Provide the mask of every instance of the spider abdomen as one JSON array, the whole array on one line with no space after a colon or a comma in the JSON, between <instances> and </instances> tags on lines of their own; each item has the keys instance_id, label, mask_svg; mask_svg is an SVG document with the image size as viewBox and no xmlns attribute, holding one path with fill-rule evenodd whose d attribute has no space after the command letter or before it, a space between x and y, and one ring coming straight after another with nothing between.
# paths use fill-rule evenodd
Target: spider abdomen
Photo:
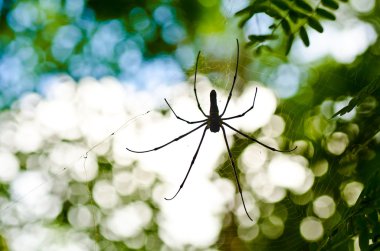
<instances>
[{"instance_id":1,"label":"spider abdomen","mask_svg":"<svg viewBox=\"0 0 380 251\"><path fill-rule=\"evenodd\" d=\"M220 129L220 121L219 112L216 99L216 91L214 90L213 89L210 93L210 109L208 125L210 129L211 132L218 132Z\"/></svg>"}]
</instances>

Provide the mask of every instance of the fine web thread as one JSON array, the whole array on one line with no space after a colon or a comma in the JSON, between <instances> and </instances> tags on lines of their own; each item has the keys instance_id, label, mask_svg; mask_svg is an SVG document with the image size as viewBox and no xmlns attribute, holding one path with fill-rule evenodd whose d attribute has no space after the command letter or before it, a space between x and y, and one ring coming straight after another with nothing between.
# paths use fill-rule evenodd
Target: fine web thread
<instances>
[{"instance_id":1,"label":"fine web thread","mask_svg":"<svg viewBox=\"0 0 380 251\"><path fill-rule=\"evenodd\" d=\"M325 195L332 197L335 203L337 213L339 207L345 206L345 202L343 198L338 196L332 192L336 179L330 178L326 181L326 177L331 177L336 169L339 165L337 161L330 163L329 160L327 172L321 177L315 176L313 184L309 191L303 194L296 194L286 188L286 196L281 201L273 203L267 203L259 198L257 202L259 208L266 206L272 208L273 212L272 215L285 219L283 223L286 228L294 230L292 234L288 233L270 241L270 247L274 250L280 249L286 246L288 250L301 250L307 242L302 237L300 233L300 224L304 218L312 216L313 201L320 196ZM285 123L285 129L278 141L283 147L289 146L291 148L295 145L297 140L304 140L310 144L306 150L301 148L299 153L295 152L295 157L301 157L308 154L301 151L315 151L312 141L299 138L297 132L304 131L306 120L304 117L300 116L294 119L288 115L292 113L288 108L286 100L278 100L278 105L275 114L282 117ZM240 238L239 231L250 232L250 227L239 227L237 223L235 228L226 228L222 230L219 241L217 245L225 246L224 239L233 238ZM241 70L252 73L250 75L255 76L265 84L271 84L265 71L258 71L241 63ZM231 150L238 164L242 148L244 150L247 145L245 140L237 139L233 141ZM223 163L217 168L220 175L226 177L232 177L231 165L228 159L227 153L225 153ZM260 238L260 233L258 238L252 240L256 248L267 247L267 243L265 238ZM241 184L251 194L252 190L242 174ZM310 171L316 163L317 158L308 158L310 162L307 167ZM264 59L259 59L274 69L278 65ZM239 75L240 82L245 84L253 78L244 79L243 75ZM254 54L242 53L242 58L247 57L251 57L255 58ZM309 195L311 199L303 204L299 204L295 201L300 201L305 200ZM259 128L253 135L259 138L262 132ZM329 228L324 228L325 233L329 233ZM318 156L321 152L314 152L313 155ZM304 210L305 205L312 210ZM244 172L241 168L239 172ZM261 221L258 226L262 226ZM288 239L283 239L284 235ZM253 59L247 59L248 62ZM286 214L286 217L281 216ZM242 240L243 244L246 241ZM237 94L234 95L236 99Z\"/></svg>"},{"instance_id":2,"label":"fine web thread","mask_svg":"<svg viewBox=\"0 0 380 251\"><path fill-rule=\"evenodd\" d=\"M89 175L86 168L86 163L89 153L93 151L97 147L104 143L119 132L122 129L128 126L132 122L141 117L146 115L151 111L147 111L147 112L140 114L129 119L122 125L113 132L103 140L91 147L88 151L66 166L65 166L59 171L54 174L59 177L69 170L79 161L83 158L84 160L83 164L84 172L87 181ZM17 204L21 202L33 193L41 189L49 183L49 181L44 181L37 184L30 189L25 193L16 196L12 199L12 203L8 203L7 205L0 207L0 214L6 214L10 210L17 206ZM95 213L97 209L93 205L92 210L93 214L92 220L95 228L96 228L96 217ZM87 186L90 200L90 204L94 205L94 200L93 199L89 186ZM99 237L98 231L96 229L95 234L95 240L97 241ZM95 246L93 250L97 250L96 246L97 242L94 243Z\"/></svg>"},{"instance_id":3,"label":"fine web thread","mask_svg":"<svg viewBox=\"0 0 380 251\"><path fill-rule=\"evenodd\" d=\"M90 183L94 181L87 181L88 179L88 175L86 167L86 163L88 156L88 154L94 150L96 148L112 138L114 136L121 130L128 126L130 123L143 116L147 115L150 111L147 111L147 112L137 115L129 119L116 130L114 131L102 140L90 148L85 154L79 157L84 159L83 166L84 171L85 175L85 179L87 182L87 190L91 206L92 214L92 223L94 227L95 241L94 246L94 250L96 250L97 243L99 240L100 235L99 232L97 224L97 212L94 199L91 191L90 184Z\"/></svg>"}]
</instances>

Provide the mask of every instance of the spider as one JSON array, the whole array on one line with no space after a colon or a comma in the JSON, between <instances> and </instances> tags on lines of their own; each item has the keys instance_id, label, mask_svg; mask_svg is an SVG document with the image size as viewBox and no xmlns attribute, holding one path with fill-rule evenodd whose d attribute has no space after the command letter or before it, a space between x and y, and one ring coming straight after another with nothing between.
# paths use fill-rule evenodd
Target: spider
<instances>
[{"instance_id":1,"label":"spider","mask_svg":"<svg viewBox=\"0 0 380 251\"><path fill-rule=\"evenodd\" d=\"M201 128L204 127L203 133L195 153L185 176L177 192L170 198L165 198L165 200L171 200L175 198L183 187L186 181L200 149L207 130L209 129L211 132L216 133L222 129L224 139L228 153L230 161L232 165L236 182L245 211L249 219L253 221L247 210L243 196L242 191L237 172L237 169L226 137L225 126L239 134L273 151L280 152L290 152L296 149L297 147L290 150L284 150L282 151L269 146L246 134L236 129L224 121L242 117L254 108L255 101L257 93L257 86L252 106L242 113L241 114L225 118L223 117L227 109L236 82L239 59L239 42L236 38L237 46L237 60L233 82L223 111L220 115L217 103L217 95L215 90L210 91L210 110L209 115L206 115L199 103L196 87L196 82L198 63L201 51L198 53L196 62L194 82L194 92L198 108L205 118L206 119L195 121L189 121L177 115L173 108L170 105L166 98L164 99L166 103L175 116L176 118L189 124L200 124L200 125L186 133L181 135L170 141L164 144L149 150L139 151L133 150L126 148L128 151L136 153L144 153L158 150L165 147L174 142L178 141Z\"/></svg>"}]
</instances>

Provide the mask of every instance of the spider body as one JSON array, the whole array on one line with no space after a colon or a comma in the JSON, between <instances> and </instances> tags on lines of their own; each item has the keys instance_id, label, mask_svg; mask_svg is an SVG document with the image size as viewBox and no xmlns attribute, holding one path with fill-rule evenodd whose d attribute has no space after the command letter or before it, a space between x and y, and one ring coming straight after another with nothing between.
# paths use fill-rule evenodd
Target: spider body
<instances>
[{"instance_id":1,"label":"spider body","mask_svg":"<svg viewBox=\"0 0 380 251\"><path fill-rule=\"evenodd\" d=\"M223 111L220 115L217 103L217 95L215 90L210 91L210 112L207 116L200 105L197 94L196 85L197 68L200 54L200 51L197 56L194 83L194 92L198 108L205 118L197 121L189 121L177 115L166 99L165 101L170 109L176 117L176 118L189 124L200 124L200 125L186 133L181 135L170 141L162 145L149 150L139 151L133 150L126 148L129 151L137 153L144 153L158 150L166 146L183 138L197 130L204 127L203 133L201 139L185 176L179 188L173 197L164 199L169 200L174 199L183 187L193 166L208 128L213 133L219 132L221 128L222 131L228 154L230 161L232 165L236 183L238 188L244 209L249 219L252 220L246 208L236 166L228 143L225 130L225 126L248 139L261 145L273 151L280 152L289 152L295 150L297 147L290 150L286 150L282 151L269 146L242 132L236 129L224 121L242 117L247 113L254 108L255 101L257 93L257 87L256 90L252 105L245 111L241 114L225 118L224 115L230 101L236 80L239 60L239 44L237 39L237 61L232 85Z\"/></svg>"},{"instance_id":2,"label":"spider body","mask_svg":"<svg viewBox=\"0 0 380 251\"><path fill-rule=\"evenodd\" d=\"M217 101L216 99L217 95L215 90L212 90L210 93L210 112L207 121L207 126L210 130L210 131L215 133L218 132L219 132L221 124L221 119L219 115L219 110L217 105Z\"/></svg>"}]
</instances>

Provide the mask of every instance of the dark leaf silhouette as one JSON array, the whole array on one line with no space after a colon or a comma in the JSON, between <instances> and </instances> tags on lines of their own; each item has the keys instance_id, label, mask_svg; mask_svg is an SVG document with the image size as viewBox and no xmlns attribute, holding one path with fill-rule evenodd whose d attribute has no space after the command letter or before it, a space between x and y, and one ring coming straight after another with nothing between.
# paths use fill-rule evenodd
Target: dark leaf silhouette
<instances>
[{"instance_id":1,"label":"dark leaf silhouette","mask_svg":"<svg viewBox=\"0 0 380 251\"><path fill-rule=\"evenodd\" d=\"M369 235L368 228L364 225L365 226L361 226L361 230L359 234L359 246L361 250L362 251L368 251L369 249Z\"/></svg>"},{"instance_id":2,"label":"dark leaf silhouette","mask_svg":"<svg viewBox=\"0 0 380 251\"><path fill-rule=\"evenodd\" d=\"M303 25L300 29L300 35L302 42L303 40L304 45L308 47L310 44L307 32L305 28L304 27Z\"/></svg>"},{"instance_id":3,"label":"dark leaf silhouette","mask_svg":"<svg viewBox=\"0 0 380 251\"><path fill-rule=\"evenodd\" d=\"M335 20L336 18L334 14L324 9L318 8L316 10L317 15L318 15L327 19L331 20Z\"/></svg>"},{"instance_id":4,"label":"dark leaf silhouette","mask_svg":"<svg viewBox=\"0 0 380 251\"><path fill-rule=\"evenodd\" d=\"M290 19L293 23L296 23L301 16L296 11L292 10L290 10L288 14Z\"/></svg>"},{"instance_id":5,"label":"dark leaf silhouette","mask_svg":"<svg viewBox=\"0 0 380 251\"><path fill-rule=\"evenodd\" d=\"M319 32L322 33L324 29L319 20L321 18L331 20L336 20L336 16L333 10L339 9L339 2L348 2L345 0L322 0L316 5L310 4L308 0L273 0L269 1L261 0L253 1L246 7L236 13L237 16L242 16L240 21L238 24L241 28L254 16L259 13L264 13L274 19L274 23L268 27L273 30L274 35L279 27L284 31L283 37L285 41L288 41L287 49L291 47L293 38L289 36L299 34L305 46L309 46L311 43L309 36L305 29L305 24L309 25L310 27ZM270 36L256 37L251 38L247 45L255 44L257 41L261 42L265 42L265 40L273 40L274 38Z\"/></svg>"},{"instance_id":6,"label":"dark leaf silhouette","mask_svg":"<svg viewBox=\"0 0 380 251\"><path fill-rule=\"evenodd\" d=\"M283 10L288 10L289 8L289 7L286 1L280 0L279 0L272 1L273 4L279 8Z\"/></svg>"},{"instance_id":7,"label":"dark leaf silhouette","mask_svg":"<svg viewBox=\"0 0 380 251\"><path fill-rule=\"evenodd\" d=\"M319 21L316 19L312 17L309 17L308 22L309 26L316 30L317 31L321 33L323 32L323 28Z\"/></svg>"},{"instance_id":8,"label":"dark leaf silhouette","mask_svg":"<svg viewBox=\"0 0 380 251\"><path fill-rule=\"evenodd\" d=\"M339 4L336 1L332 0L322 0L322 5L335 10L339 8Z\"/></svg>"},{"instance_id":9,"label":"dark leaf silhouette","mask_svg":"<svg viewBox=\"0 0 380 251\"><path fill-rule=\"evenodd\" d=\"M286 34L290 34L291 32L291 28L289 22L285 19L283 19L281 23L281 25Z\"/></svg>"},{"instance_id":10,"label":"dark leaf silhouette","mask_svg":"<svg viewBox=\"0 0 380 251\"><path fill-rule=\"evenodd\" d=\"M359 92L357 96L351 99L348 105L344 107L334 114L332 117L333 118L339 115L341 116L349 112L359 105L363 102L365 98L371 95L380 88L380 77L377 77L376 79L366 86Z\"/></svg>"},{"instance_id":11,"label":"dark leaf silhouette","mask_svg":"<svg viewBox=\"0 0 380 251\"><path fill-rule=\"evenodd\" d=\"M248 39L255 43L258 42L263 42L267 40L273 40L277 38L277 36L270 34L266 35L252 35L248 36Z\"/></svg>"},{"instance_id":12,"label":"dark leaf silhouette","mask_svg":"<svg viewBox=\"0 0 380 251\"><path fill-rule=\"evenodd\" d=\"M296 0L295 3L298 7L307 12L312 12L313 10L313 8L306 2L302 0Z\"/></svg>"},{"instance_id":13,"label":"dark leaf silhouette","mask_svg":"<svg viewBox=\"0 0 380 251\"><path fill-rule=\"evenodd\" d=\"M295 35L291 34L288 39L286 46L286 49L285 54L288 55L291 49L294 39L294 36Z\"/></svg>"}]
</instances>

